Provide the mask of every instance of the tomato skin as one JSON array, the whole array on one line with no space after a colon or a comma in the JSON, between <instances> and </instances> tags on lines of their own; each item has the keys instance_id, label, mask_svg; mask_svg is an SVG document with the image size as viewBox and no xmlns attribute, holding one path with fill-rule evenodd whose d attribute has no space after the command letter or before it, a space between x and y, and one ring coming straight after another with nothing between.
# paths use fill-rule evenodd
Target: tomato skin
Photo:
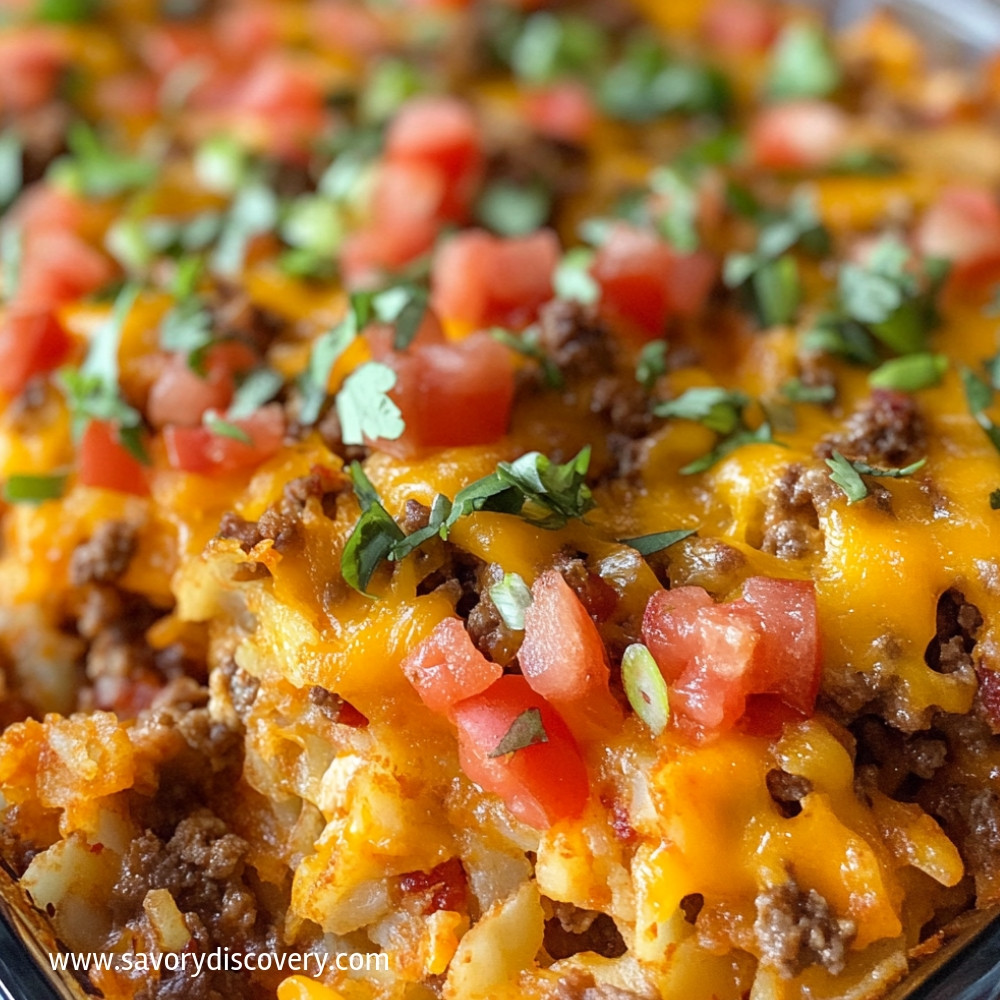
<instances>
[{"instance_id":1,"label":"tomato skin","mask_svg":"<svg viewBox=\"0 0 1000 1000\"><path fill-rule=\"evenodd\" d=\"M531 688L552 702L577 700L608 689L609 669L602 639L580 599L557 570L547 570L537 578L531 587L532 603L524 612L524 638L518 656L523 673Z\"/></svg>"},{"instance_id":2,"label":"tomato skin","mask_svg":"<svg viewBox=\"0 0 1000 1000\"><path fill-rule=\"evenodd\" d=\"M615 226L595 258L591 272L601 288L600 312L605 319L625 335L640 341L662 337L668 320L673 315L694 316L701 310L715 280L717 269L714 259L706 253L681 254L653 233L623 223Z\"/></svg>"},{"instance_id":3,"label":"tomato skin","mask_svg":"<svg viewBox=\"0 0 1000 1000\"><path fill-rule=\"evenodd\" d=\"M234 382L231 372L220 366L209 366L204 377L191 370L185 358L174 355L165 362L163 370L151 386L146 406L147 419L154 428L161 429L170 424L187 427L200 426L204 413L210 409L224 413L233 398Z\"/></svg>"},{"instance_id":4,"label":"tomato skin","mask_svg":"<svg viewBox=\"0 0 1000 1000\"><path fill-rule=\"evenodd\" d=\"M815 100L801 100L778 105L762 110L751 124L749 138L751 160L756 166L778 170L806 170L824 166L834 159L842 150L846 136L847 122L845 114L833 104Z\"/></svg>"},{"instance_id":5,"label":"tomato skin","mask_svg":"<svg viewBox=\"0 0 1000 1000\"><path fill-rule=\"evenodd\" d=\"M461 620L457 618L448 618L439 623L427 638L402 661L401 669L426 705L435 712L448 715L456 703L485 691L502 675L502 666L486 659L473 643Z\"/></svg>"},{"instance_id":6,"label":"tomato skin","mask_svg":"<svg viewBox=\"0 0 1000 1000\"><path fill-rule=\"evenodd\" d=\"M517 658L529 686L555 706L576 738L582 741L604 739L620 725L623 713L609 690L610 670L601 636L582 601L556 570L548 570L537 578L532 587L532 603L525 611L525 633Z\"/></svg>"},{"instance_id":7,"label":"tomato skin","mask_svg":"<svg viewBox=\"0 0 1000 1000\"><path fill-rule=\"evenodd\" d=\"M59 305L74 301L106 284L114 276L114 269L105 256L71 232L45 231L26 240L22 259L20 280L16 297L18 303L27 307L53 309Z\"/></svg>"},{"instance_id":8,"label":"tomato skin","mask_svg":"<svg viewBox=\"0 0 1000 1000\"><path fill-rule=\"evenodd\" d=\"M670 689L672 710L705 733L730 729L745 713L748 696L775 695L798 713L811 715L820 683L821 660L814 585L807 581L779 580L757 577L746 580L742 598L717 605L701 587L686 587L655 593L648 602L643 621L643 640L655 658ZM765 714L774 716L773 706Z\"/></svg>"},{"instance_id":9,"label":"tomato skin","mask_svg":"<svg viewBox=\"0 0 1000 1000\"><path fill-rule=\"evenodd\" d=\"M484 692L454 705L454 716L458 729L460 763L465 774L486 791L499 794L514 816L536 829L546 829L561 820L576 817L581 813L589 794L589 781L582 755L567 726L555 709L518 675L504 675ZM489 758L520 714L532 708L538 710L548 741L525 747L503 757Z\"/></svg>"},{"instance_id":10,"label":"tomato skin","mask_svg":"<svg viewBox=\"0 0 1000 1000\"><path fill-rule=\"evenodd\" d=\"M821 673L821 653L817 623L817 614L814 584L810 581L751 577L744 583L741 601L757 613L760 619L761 635L752 666L752 685L755 694L778 694L786 704L807 715L812 713L819 689Z\"/></svg>"},{"instance_id":11,"label":"tomato skin","mask_svg":"<svg viewBox=\"0 0 1000 1000\"><path fill-rule=\"evenodd\" d=\"M149 490L144 467L121 443L116 430L111 423L92 419L85 429L78 448L77 461L78 482L83 485L143 496L148 495Z\"/></svg>"},{"instance_id":12,"label":"tomato skin","mask_svg":"<svg viewBox=\"0 0 1000 1000\"><path fill-rule=\"evenodd\" d=\"M484 331L455 342L414 342L407 351L383 353L380 359L397 373L397 384L389 394L399 408L406 426L403 435L396 440L378 439L371 442L374 447L399 457L407 457L423 449L457 447L496 442L507 432L514 398L514 367L509 350Z\"/></svg>"},{"instance_id":13,"label":"tomato skin","mask_svg":"<svg viewBox=\"0 0 1000 1000\"><path fill-rule=\"evenodd\" d=\"M596 114L593 101L588 90L578 83L563 81L525 95L523 102L524 113L527 120L537 133L565 142L581 144L590 137L596 122Z\"/></svg>"},{"instance_id":14,"label":"tomato skin","mask_svg":"<svg viewBox=\"0 0 1000 1000\"><path fill-rule=\"evenodd\" d=\"M29 112L43 104L53 96L60 73L70 60L68 45L57 33L43 26L21 28L16 33L0 39L0 66L4 66L0 78L0 107L15 113Z\"/></svg>"},{"instance_id":15,"label":"tomato skin","mask_svg":"<svg viewBox=\"0 0 1000 1000\"><path fill-rule=\"evenodd\" d=\"M385 150L387 162L400 165L418 165L432 169L442 178L445 190L440 209L440 220L460 222L466 218L482 170L483 156L479 126L471 109L466 103L456 98L443 96L420 96L412 99L402 106L388 127Z\"/></svg>"},{"instance_id":16,"label":"tomato skin","mask_svg":"<svg viewBox=\"0 0 1000 1000\"><path fill-rule=\"evenodd\" d=\"M540 306L553 297L553 275L559 259L559 244L555 234L546 229L527 236L510 238L496 237L481 229L470 229L457 234L442 245L435 254L431 280L433 305L442 317L477 329L493 325L520 329L535 320Z\"/></svg>"},{"instance_id":17,"label":"tomato skin","mask_svg":"<svg viewBox=\"0 0 1000 1000\"><path fill-rule=\"evenodd\" d=\"M952 262L952 278L961 284L980 284L995 280L1000 270L1000 208L991 190L967 186L946 188L926 212L915 231L915 243L917 250L926 258L944 258Z\"/></svg>"},{"instance_id":18,"label":"tomato skin","mask_svg":"<svg viewBox=\"0 0 1000 1000\"><path fill-rule=\"evenodd\" d=\"M269 404L250 417L232 422L252 438L251 444L211 432L208 428L202 426L194 427L168 426L162 431L169 465L178 470L210 476L226 474L255 467L278 450L282 443L285 427L284 414L279 404Z\"/></svg>"},{"instance_id":19,"label":"tomato skin","mask_svg":"<svg viewBox=\"0 0 1000 1000\"><path fill-rule=\"evenodd\" d=\"M72 341L51 311L19 308L16 304L8 310L0 329L0 390L11 395L18 395L32 377L54 370L68 358Z\"/></svg>"},{"instance_id":20,"label":"tomato skin","mask_svg":"<svg viewBox=\"0 0 1000 1000\"><path fill-rule=\"evenodd\" d=\"M704 14L701 27L702 33L708 43L728 53L737 54L751 54L765 52L776 38L780 23L774 9L759 0L715 0Z\"/></svg>"}]
</instances>

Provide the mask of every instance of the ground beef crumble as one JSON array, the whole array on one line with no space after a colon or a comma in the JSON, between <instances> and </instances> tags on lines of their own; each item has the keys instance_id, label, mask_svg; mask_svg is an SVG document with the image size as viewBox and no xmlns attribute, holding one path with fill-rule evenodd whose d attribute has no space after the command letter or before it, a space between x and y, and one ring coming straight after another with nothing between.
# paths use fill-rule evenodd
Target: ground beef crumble
<instances>
[{"instance_id":1,"label":"ground beef crumble","mask_svg":"<svg viewBox=\"0 0 1000 1000\"><path fill-rule=\"evenodd\" d=\"M835 918L825 898L812 889L803 890L793 879L781 885L768 888L758 896L756 902L757 916L754 929L762 963L776 969L783 978L791 978L812 964L821 964L829 973L836 974L844 969L847 947L856 932L854 921Z\"/></svg>"},{"instance_id":2,"label":"ground beef crumble","mask_svg":"<svg viewBox=\"0 0 1000 1000\"><path fill-rule=\"evenodd\" d=\"M816 448L817 457L829 458L836 449L852 461L858 460L877 467L902 467L920 459L926 454L927 440L926 425L913 397L907 394L888 390L874 390L868 402L849 418L842 432L826 437Z\"/></svg>"},{"instance_id":3,"label":"ground beef crumble","mask_svg":"<svg viewBox=\"0 0 1000 1000\"><path fill-rule=\"evenodd\" d=\"M70 559L69 570L70 582L75 586L82 586L91 583L113 583L119 579L127 568L135 552L137 541L137 533L134 526L125 521L107 521L99 524L90 538L76 547Z\"/></svg>"}]
</instances>

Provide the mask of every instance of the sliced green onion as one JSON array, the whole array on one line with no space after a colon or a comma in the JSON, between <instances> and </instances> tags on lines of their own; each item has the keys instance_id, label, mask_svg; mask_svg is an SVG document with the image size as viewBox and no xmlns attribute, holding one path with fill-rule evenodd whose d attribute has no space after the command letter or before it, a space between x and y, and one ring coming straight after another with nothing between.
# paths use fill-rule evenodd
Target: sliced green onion
<instances>
[{"instance_id":1,"label":"sliced green onion","mask_svg":"<svg viewBox=\"0 0 1000 1000\"><path fill-rule=\"evenodd\" d=\"M640 643L633 643L625 651L621 665L623 685L630 704L636 713L655 735L662 733L669 721L670 713L667 686L655 660L646 646Z\"/></svg>"}]
</instances>

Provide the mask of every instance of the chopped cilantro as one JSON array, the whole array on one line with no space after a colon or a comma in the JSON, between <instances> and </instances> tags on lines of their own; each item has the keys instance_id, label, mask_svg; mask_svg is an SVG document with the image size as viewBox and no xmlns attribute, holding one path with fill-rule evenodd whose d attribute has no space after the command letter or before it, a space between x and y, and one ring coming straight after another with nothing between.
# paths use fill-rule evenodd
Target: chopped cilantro
<instances>
[{"instance_id":1,"label":"chopped cilantro","mask_svg":"<svg viewBox=\"0 0 1000 1000\"><path fill-rule=\"evenodd\" d=\"M665 206L657 221L660 232L680 253L692 253L698 248L699 240L697 227L698 209L698 196L694 185L677 170L666 167L661 167L653 171L650 180L650 189L664 199Z\"/></svg>"},{"instance_id":2,"label":"chopped cilantro","mask_svg":"<svg viewBox=\"0 0 1000 1000\"><path fill-rule=\"evenodd\" d=\"M205 188L220 194L233 194L248 180L250 165L250 156L245 147L230 135L215 135L203 142L194 153L194 167L198 180Z\"/></svg>"},{"instance_id":3,"label":"chopped cilantro","mask_svg":"<svg viewBox=\"0 0 1000 1000\"><path fill-rule=\"evenodd\" d=\"M378 566L389 557L394 545L406 536L381 504L374 488L357 461L350 465L350 477L361 508L361 516L344 547L341 559L341 570L344 581L360 592L366 594L370 580Z\"/></svg>"},{"instance_id":4,"label":"chopped cilantro","mask_svg":"<svg viewBox=\"0 0 1000 1000\"><path fill-rule=\"evenodd\" d=\"M722 438L710 452L682 467L680 471L683 475L692 475L706 471L727 456L742 447L757 443L775 443L770 423L764 421L756 429L742 428L727 436Z\"/></svg>"},{"instance_id":5,"label":"chopped cilantro","mask_svg":"<svg viewBox=\"0 0 1000 1000\"><path fill-rule=\"evenodd\" d=\"M20 192L23 181L22 164L23 146L19 133L14 129L9 127L0 132L0 209L6 208Z\"/></svg>"},{"instance_id":6,"label":"chopped cilantro","mask_svg":"<svg viewBox=\"0 0 1000 1000\"><path fill-rule=\"evenodd\" d=\"M827 404L833 402L836 398L838 392L833 384L812 385L805 384L798 378L794 378L785 382L781 387L780 391L782 396L791 402L804 403Z\"/></svg>"},{"instance_id":7,"label":"chopped cilantro","mask_svg":"<svg viewBox=\"0 0 1000 1000\"><path fill-rule=\"evenodd\" d=\"M261 366L252 370L244 377L236 391L227 412L228 418L232 420L243 419L251 416L264 405L272 400L282 388L284 380L280 373L266 366Z\"/></svg>"},{"instance_id":8,"label":"chopped cilantro","mask_svg":"<svg viewBox=\"0 0 1000 1000\"><path fill-rule=\"evenodd\" d=\"M810 199L803 194L793 198L785 213L760 212L761 225L755 250L747 253L732 253L725 259L723 273L724 283L731 288L747 287L752 295L755 310L762 325L766 327L788 323L794 320L802 298L797 264L790 251L798 247L811 252L821 252L828 245L828 234L820 222Z\"/></svg>"},{"instance_id":9,"label":"chopped cilantro","mask_svg":"<svg viewBox=\"0 0 1000 1000\"><path fill-rule=\"evenodd\" d=\"M771 98L780 101L827 97L835 91L840 84L841 74L824 29L813 23L794 21L786 26L775 44L766 88Z\"/></svg>"},{"instance_id":10,"label":"chopped cilantro","mask_svg":"<svg viewBox=\"0 0 1000 1000\"><path fill-rule=\"evenodd\" d=\"M811 352L824 353L842 358L854 364L865 366L875 366L880 362L880 356L871 335L862 325L832 313L819 316L814 327L803 334L802 343L804 349Z\"/></svg>"},{"instance_id":11,"label":"chopped cilantro","mask_svg":"<svg viewBox=\"0 0 1000 1000\"><path fill-rule=\"evenodd\" d=\"M646 646L640 643L633 643L626 648L621 665L622 680L626 695L632 708L656 737L667 727L670 715L667 685L655 660Z\"/></svg>"},{"instance_id":12,"label":"chopped cilantro","mask_svg":"<svg viewBox=\"0 0 1000 1000\"><path fill-rule=\"evenodd\" d=\"M637 358L635 374L637 380L647 391L651 391L660 377L666 373L667 367L666 361L668 350L668 344L663 338L649 342L643 346Z\"/></svg>"},{"instance_id":13,"label":"chopped cilantro","mask_svg":"<svg viewBox=\"0 0 1000 1000\"><path fill-rule=\"evenodd\" d=\"M531 84L544 84L566 75L590 75L603 64L605 56L605 36L596 24L581 17L556 15L544 11L533 14L525 20L510 53L511 66L518 77Z\"/></svg>"},{"instance_id":14,"label":"chopped cilantro","mask_svg":"<svg viewBox=\"0 0 1000 1000\"><path fill-rule=\"evenodd\" d=\"M940 384L949 364L945 355L922 352L892 359L885 362L868 376L870 387L882 389L891 389L904 392L914 392Z\"/></svg>"},{"instance_id":15,"label":"chopped cilantro","mask_svg":"<svg viewBox=\"0 0 1000 1000\"><path fill-rule=\"evenodd\" d=\"M524 184L503 180L498 180L488 185L480 196L476 208L478 221L494 232L510 237L527 235L534 232L545 223L551 213L552 201L550 192L539 182Z\"/></svg>"},{"instance_id":16,"label":"chopped cilantro","mask_svg":"<svg viewBox=\"0 0 1000 1000\"><path fill-rule=\"evenodd\" d=\"M698 387L686 390L680 397L656 405L654 412L657 416L681 418L698 422L722 435L732 434L741 424L743 411L750 399L740 390L727 390L720 387Z\"/></svg>"},{"instance_id":17,"label":"chopped cilantro","mask_svg":"<svg viewBox=\"0 0 1000 1000\"><path fill-rule=\"evenodd\" d=\"M377 61L357 100L361 116L366 122L381 123L387 121L408 98L419 93L425 87L417 69L411 62L396 58L382 58Z\"/></svg>"},{"instance_id":18,"label":"chopped cilantro","mask_svg":"<svg viewBox=\"0 0 1000 1000\"><path fill-rule=\"evenodd\" d=\"M504 577L489 588L489 595L507 627L516 631L524 631L524 611L533 603L530 589L518 573L505 573Z\"/></svg>"},{"instance_id":19,"label":"chopped cilantro","mask_svg":"<svg viewBox=\"0 0 1000 1000\"><path fill-rule=\"evenodd\" d=\"M647 122L667 114L725 114L731 103L731 94L727 78L715 68L703 64L678 61L671 57L654 38L638 34L630 41L621 57L600 81L598 96L603 109L613 117L632 122Z\"/></svg>"},{"instance_id":20,"label":"chopped cilantro","mask_svg":"<svg viewBox=\"0 0 1000 1000\"><path fill-rule=\"evenodd\" d=\"M664 550L696 533L696 529L681 529L671 531L661 532L628 538L619 539L622 543L634 549L644 556L650 555Z\"/></svg>"},{"instance_id":21,"label":"chopped cilantro","mask_svg":"<svg viewBox=\"0 0 1000 1000\"><path fill-rule=\"evenodd\" d=\"M213 434L231 439L247 445L253 445L253 439L244 429L233 423L222 418L212 410L207 410L203 416L203 426Z\"/></svg>"},{"instance_id":22,"label":"chopped cilantro","mask_svg":"<svg viewBox=\"0 0 1000 1000\"><path fill-rule=\"evenodd\" d=\"M9 302L15 295L20 282L21 265L23 253L23 231L18 227L8 225L0 228L0 271L2 275L4 298Z\"/></svg>"},{"instance_id":23,"label":"chopped cilantro","mask_svg":"<svg viewBox=\"0 0 1000 1000\"><path fill-rule=\"evenodd\" d=\"M211 315L197 296L191 296L176 303L164 316L161 322L159 333L160 345L164 350L186 354L189 367L200 374L204 374L204 356L206 348L213 342L212 322Z\"/></svg>"},{"instance_id":24,"label":"chopped cilantro","mask_svg":"<svg viewBox=\"0 0 1000 1000\"><path fill-rule=\"evenodd\" d=\"M926 459L922 459L902 468L883 468L875 467L859 461L850 461L838 451L834 451L832 457L825 460L830 470L830 479L844 491L850 505L868 496L868 487L861 475L866 475L878 478L901 478L911 475L926 465Z\"/></svg>"},{"instance_id":25,"label":"chopped cilantro","mask_svg":"<svg viewBox=\"0 0 1000 1000\"><path fill-rule=\"evenodd\" d=\"M285 211L280 228L282 239L293 248L311 251L314 255L332 257L340 247L345 234L345 224L341 208L333 201L318 195L310 194L295 198Z\"/></svg>"},{"instance_id":26,"label":"chopped cilantro","mask_svg":"<svg viewBox=\"0 0 1000 1000\"><path fill-rule=\"evenodd\" d=\"M118 382L118 351L123 325L136 300L139 289L134 285L125 285L115 301L111 315L95 332L87 356L79 369L67 368L61 370L59 375L73 419L74 432L80 435L89 419L95 419L113 422L117 425L121 442L139 460L148 463L148 458L142 445L140 434L142 421L141 414L122 398Z\"/></svg>"},{"instance_id":27,"label":"chopped cilantro","mask_svg":"<svg viewBox=\"0 0 1000 1000\"><path fill-rule=\"evenodd\" d=\"M56 23L78 23L89 20L94 17L100 6L100 0L38 0L35 11L35 15L38 20Z\"/></svg>"},{"instance_id":28,"label":"chopped cilantro","mask_svg":"<svg viewBox=\"0 0 1000 1000\"><path fill-rule=\"evenodd\" d=\"M965 366L960 366L959 372L968 406L970 412L984 431L996 450L1000 453L1000 426L996 425L985 411L993 404L993 389L988 383Z\"/></svg>"},{"instance_id":29,"label":"chopped cilantro","mask_svg":"<svg viewBox=\"0 0 1000 1000\"><path fill-rule=\"evenodd\" d=\"M234 278L238 277L244 265L249 243L254 237L272 231L278 223L278 205L275 193L263 182L254 180L247 183L239 189L226 217L211 260L213 269L224 277Z\"/></svg>"},{"instance_id":30,"label":"chopped cilantro","mask_svg":"<svg viewBox=\"0 0 1000 1000\"><path fill-rule=\"evenodd\" d=\"M343 443L350 445L360 445L368 438L398 439L406 428L398 407L388 396L389 391L396 385L397 375L389 366L379 362L367 362L356 369L346 378L336 398L335 404L341 427Z\"/></svg>"},{"instance_id":31,"label":"chopped cilantro","mask_svg":"<svg viewBox=\"0 0 1000 1000\"><path fill-rule=\"evenodd\" d=\"M74 191L88 197L107 198L148 185L154 180L157 170L156 164L141 157L125 155L106 146L96 132L82 122L76 122L69 130L67 137L70 154L55 161L50 170L56 182L64 184Z\"/></svg>"},{"instance_id":32,"label":"chopped cilantro","mask_svg":"<svg viewBox=\"0 0 1000 1000\"><path fill-rule=\"evenodd\" d=\"M687 464L680 470L683 475L690 475L705 471L732 452L745 445L755 443L774 443L771 425L767 420L754 430L745 423L745 409L751 399L739 390L727 390L720 387L697 387L687 391L675 399L657 404L653 412L658 416L693 420L716 432L721 437L715 447L705 455Z\"/></svg>"},{"instance_id":33,"label":"chopped cilantro","mask_svg":"<svg viewBox=\"0 0 1000 1000\"><path fill-rule=\"evenodd\" d=\"M3 500L9 503L27 503L36 504L47 500L58 499L64 495L69 478L68 473L10 475L3 486Z\"/></svg>"},{"instance_id":34,"label":"chopped cilantro","mask_svg":"<svg viewBox=\"0 0 1000 1000\"><path fill-rule=\"evenodd\" d=\"M354 340L358 333L356 313L350 308L346 318L321 336L313 343L308 364L298 380L301 397L299 420L305 426L316 422L326 399L330 375L338 359Z\"/></svg>"},{"instance_id":35,"label":"chopped cilantro","mask_svg":"<svg viewBox=\"0 0 1000 1000\"><path fill-rule=\"evenodd\" d=\"M529 708L516 717L506 733L494 750L488 754L488 758L495 758L502 757L528 747L549 741L548 735L544 727L539 708Z\"/></svg>"},{"instance_id":36,"label":"chopped cilantro","mask_svg":"<svg viewBox=\"0 0 1000 1000\"><path fill-rule=\"evenodd\" d=\"M594 305L600 298L600 287L590 271L594 258L594 252L588 249L579 247L567 251L563 256L556 270L553 281L556 296L566 301L575 301L585 305Z\"/></svg>"},{"instance_id":37,"label":"chopped cilantro","mask_svg":"<svg viewBox=\"0 0 1000 1000\"><path fill-rule=\"evenodd\" d=\"M793 256L786 254L772 261L768 261L756 271L751 280L760 320L764 327L780 326L792 322L797 314L801 302L802 292L797 263Z\"/></svg>"},{"instance_id":38,"label":"chopped cilantro","mask_svg":"<svg viewBox=\"0 0 1000 1000\"><path fill-rule=\"evenodd\" d=\"M538 452L527 453L511 463L501 462L495 472L471 483L458 492L453 502L440 494L434 501L428 525L407 536L379 503L377 495L358 464L353 463L351 474L363 513L348 542L342 561L345 581L362 592L379 562L385 559L400 560L434 536L445 538L458 519L475 511L491 511L516 515L537 526L552 530L560 529L572 518L581 517L595 505L584 479L590 461L590 447L585 447L574 458L563 464L557 464Z\"/></svg>"},{"instance_id":39,"label":"chopped cilantro","mask_svg":"<svg viewBox=\"0 0 1000 1000\"><path fill-rule=\"evenodd\" d=\"M889 176L899 173L901 166L900 160L892 154L881 150L863 149L850 149L832 162L828 169L829 173L837 174L879 176Z\"/></svg>"},{"instance_id":40,"label":"chopped cilantro","mask_svg":"<svg viewBox=\"0 0 1000 1000\"><path fill-rule=\"evenodd\" d=\"M825 460L830 470L829 477L834 483L841 488L848 500L848 504L852 504L865 498L868 494L868 488L861 476L852 463L845 458L839 451L834 451L832 457Z\"/></svg>"},{"instance_id":41,"label":"chopped cilantro","mask_svg":"<svg viewBox=\"0 0 1000 1000\"><path fill-rule=\"evenodd\" d=\"M393 348L397 351L403 351L408 348L418 333L426 315L429 303L429 295L426 288L411 284L400 284L375 293L370 303L379 320L394 325Z\"/></svg>"}]
</instances>

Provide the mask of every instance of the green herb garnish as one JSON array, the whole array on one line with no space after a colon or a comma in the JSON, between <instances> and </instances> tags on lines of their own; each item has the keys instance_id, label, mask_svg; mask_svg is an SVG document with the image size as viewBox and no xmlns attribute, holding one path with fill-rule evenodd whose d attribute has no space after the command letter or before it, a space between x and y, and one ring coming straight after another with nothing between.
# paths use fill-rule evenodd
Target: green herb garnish
<instances>
[{"instance_id":1,"label":"green herb garnish","mask_svg":"<svg viewBox=\"0 0 1000 1000\"><path fill-rule=\"evenodd\" d=\"M59 499L64 495L69 477L69 473L11 475L3 485L3 499L9 503L25 503L36 504L48 500Z\"/></svg>"},{"instance_id":2,"label":"green herb garnish","mask_svg":"<svg viewBox=\"0 0 1000 1000\"><path fill-rule=\"evenodd\" d=\"M637 380L647 391L651 391L660 377L666 373L667 367L666 361L668 350L668 344L663 338L649 342L643 346L637 359L635 375Z\"/></svg>"},{"instance_id":3,"label":"green herb garnish","mask_svg":"<svg viewBox=\"0 0 1000 1000\"><path fill-rule=\"evenodd\" d=\"M489 588L489 595L507 627L516 631L524 631L524 611L533 603L530 589L518 573L506 573L503 578Z\"/></svg>"},{"instance_id":4,"label":"green herb garnish","mask_svg":"<svg viewBox=\"0 0 1000 1000\"><path fill-rule=\"evenodd\" d=\"M594 259L594 251L579 247L567 251L563 256L556 270L553 281L555 293L558 298L568 301L575 301L585 305L594 305L600 298L600 287L590 272Z\"/></svg>"},{"instance_id":5,"label":"green herb garnish","mask_svg":"<svg viewBox=\"0 0 1000 1000\"><path fill-rule=\"evenodd\" d=\"M23 182L22 162L23 150L23 144L18 132L12 128L6 128L0 134L0 209L6 208L20 192Z\"/></svg>"},{"instance_id":6,"label":"green herb garnish","mask_svg":"<svg viewBox=\"0 0 1000 1000\"><path fill-rule=\"evenodd\" d=\"M923 352L892 359L885 362L868 376L868 382L872 388L896 390L903 392L914 392L940 384L949 364L946 355Z\"/></svg>"},{"instance_id":7,"label":"green herb garnish","mask_svg":"<svg viewBox=\"0 0 1000 1000\"><path fill-rule=\"evenodd\" d=\"M780 101L827 97L835 91L840 84L841 74L824 29L814 24L803 22L792 22L786 26L774 46L770 71L766 86L769 95L772 99Z\"/></svg>"},{"instance_id":8,"label":"green herb garnish","mask_svg":"<svg viewBox=\"0 0 1000 1000\"><path fill-rule=\"evenodd\" d=\"M352 587L367 596L367 587L375 571L381 563L389 557L394 545L406 536L382 505L373 486L366 476L359 462L351 462L349 471L355 493L361 506L361 515L344 548L341 559L341 569L344 580Z\"/></svg>"},{"instance_id":9,"label":"green herb garnish","mask_svg":"<svg viewBox=\"0 0 1000 1000\"><path fill-rule=\"evenodd\" d=\"M208 410L203 416L202 425L213 434L231 439L246 445L253 445L253 439L245 430L236 424L222 418L212 410Z\"/></svg>"},{"instance_id":10,"label":"green herb garnish","mask_svg":"<svg viewBox=\"0 0 1000 1000\"><path fill-rule=\"evenodd\" d=\"M552 209L552 195L542 183L518 184L510 181L498 180L487 186L479 198L476 208L477 219L489 229L504 236L511 237L527 235L539 229L548 219Z\"/></svg>"},{"instance_id":11,"label":"green herb garnish","mask_svg":"<svg viewBox=\"0 0 1000 1000\"><path fill-rule=\"evenodd\" d=\"M683 540L696 534L696 529L682 529L670 531L661 532L628 538L619 539L620 542L634 549L644 556L651 555L664 550Z\"/></svg>"},{"instance_id":12,"label":"green herb garnish","mask_svg":"<svg viewBox=\"0 0 1000 1000\"><path fill-rule=\"evenodd\" d=\"M901 478L911 475L926 465L926 457L903 468L883 468L875 467L859 461L850 461L838 451L834 451L831 457L825 460L830 470L830 479L842 489L850 505L861 500L868 496L868 487L861 475L866 475L878 478Z\"/></svg>"}]
</instances>

